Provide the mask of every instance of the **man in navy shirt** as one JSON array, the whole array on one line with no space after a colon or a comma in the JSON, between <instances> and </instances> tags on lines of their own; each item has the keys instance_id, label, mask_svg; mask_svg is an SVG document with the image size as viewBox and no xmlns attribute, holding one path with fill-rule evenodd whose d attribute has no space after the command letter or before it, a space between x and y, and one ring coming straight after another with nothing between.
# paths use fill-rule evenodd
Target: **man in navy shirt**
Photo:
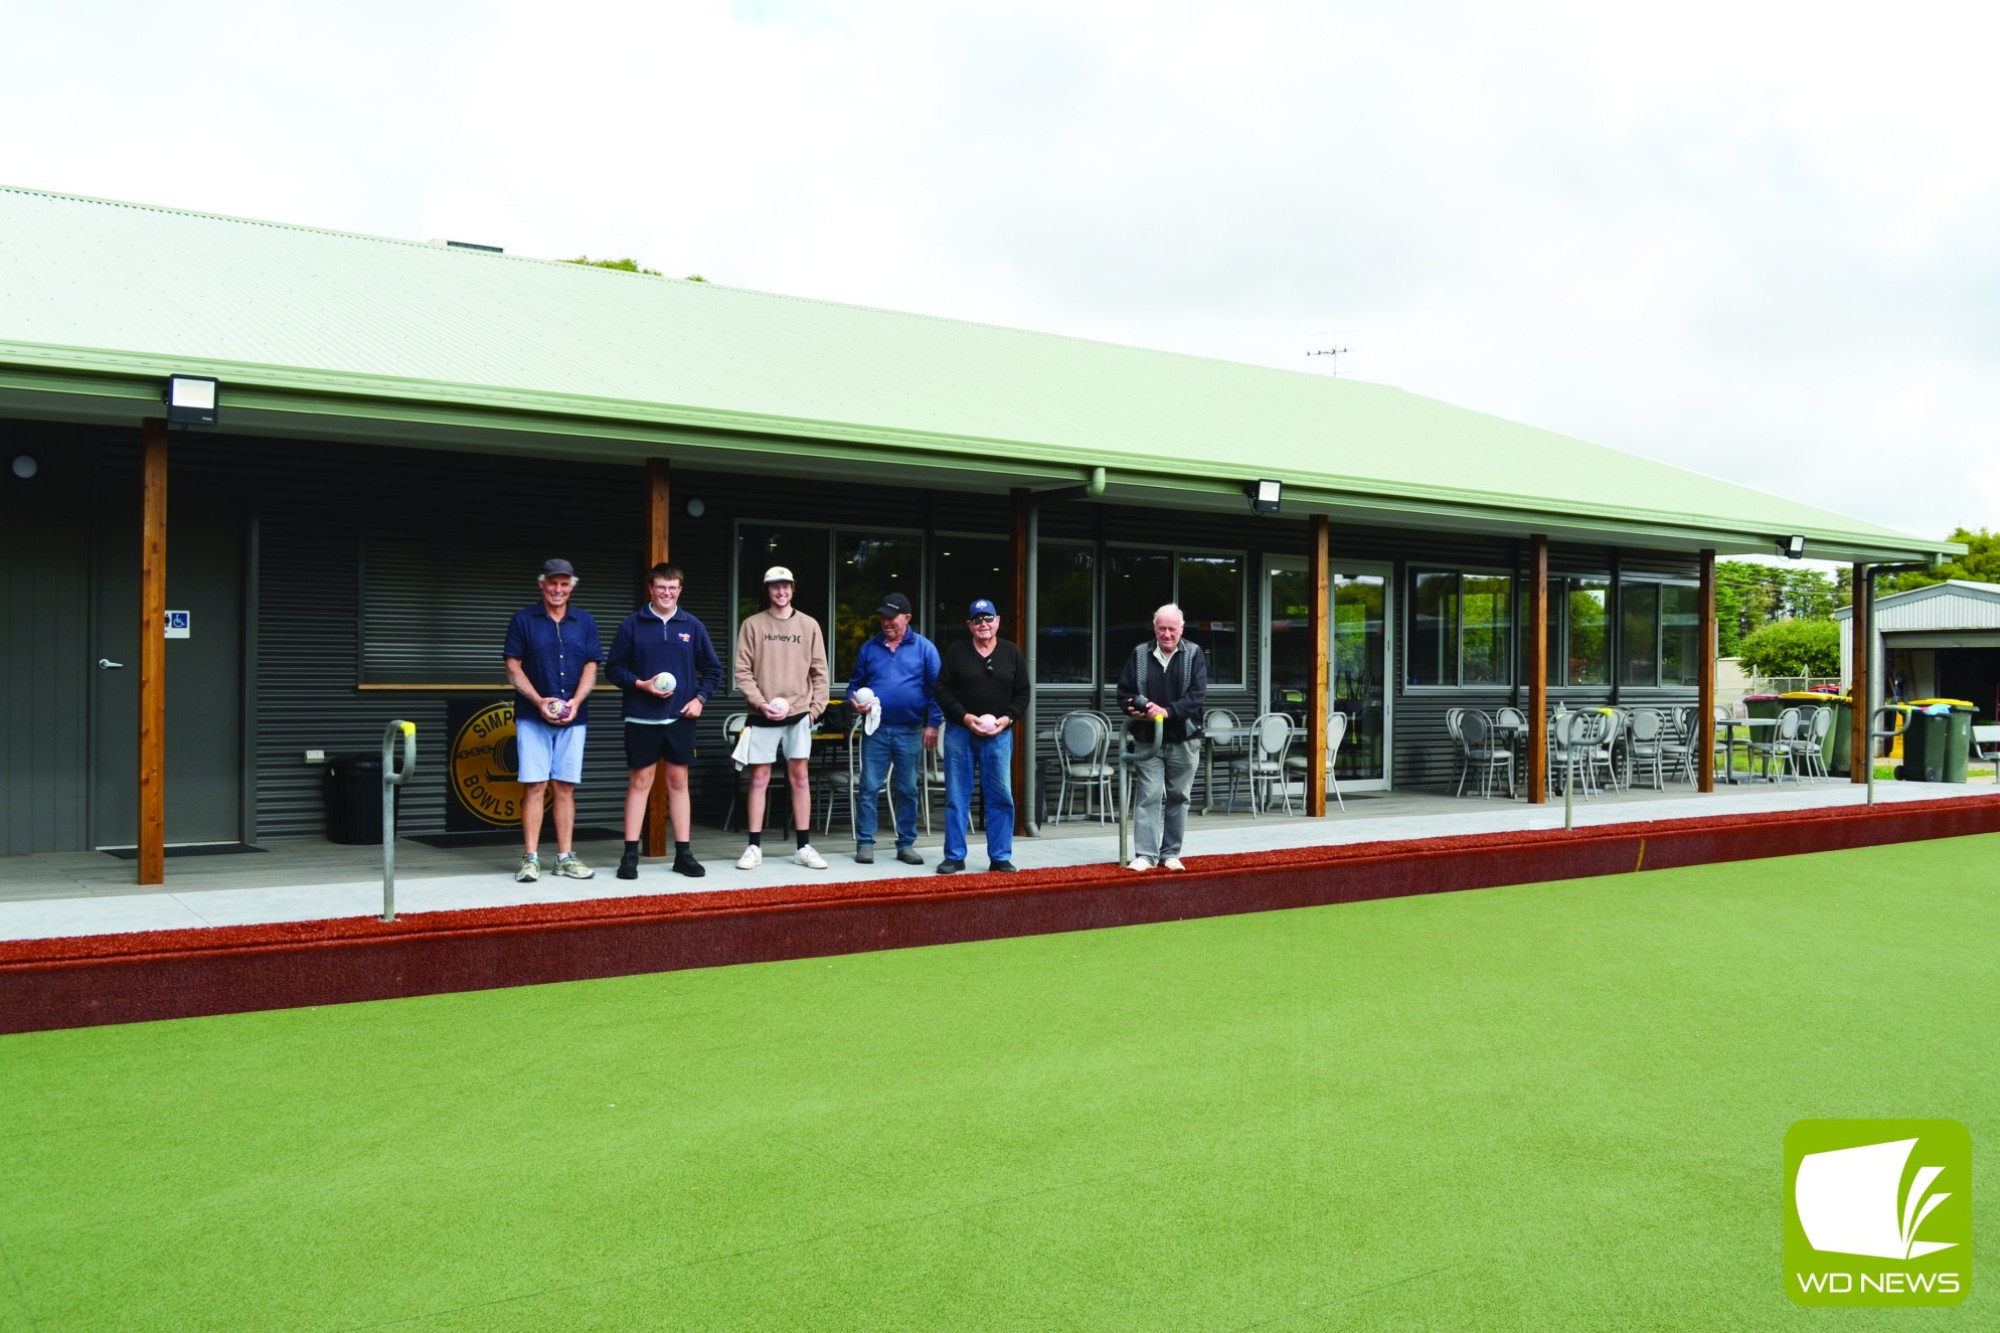
<instances>
[{"instance_id":1,"label":"man in navy shirt","mask_svg":"<svg viewBox=\"0 0 2000 1333\"><path fill-rule=\"evenodd\" d=\"M691 854L688 767L694 756L695 721L722 680L722 666L703 623L677 606L685 578L679 567L665 563L654 565L648 579L649 604L624 620L615 637L606 670L612 682L626 692L624 742L630 775L625 812L625 844L617 874L620 879L638 878L638 840L657 766L665 767L669 816L676 845L672 872L700 878L706 870Z\"/></svg>"},{"instance_id":2,"label":"man in navy shirt","mask_svg":"<svg viewBox=\"0 0 2000 1333\"><path fill-rule=\"evenodd\" d=\"M881 629L861 646L848 684L847 703L864 724L859 785L854 802L857 862L871 864L878 819L878 796L886 776L892 778L897 860L921 866L923 859L913 848L917 833L917 807L922 748L935 748L941 716L934 695L941 657L933 644L910 627L912 608L904 594L891 591L876 610ZM869 713L877 713L873 726L866 725Z\"/></svg>"},{"instance_id":3,"label":"man in navy shirt","mask_svg":"<svg viewBox=\"0 0 2000 1333\"><path fill-rule=\"evenodd\" d=\"M558 848L557 875L586 880L595 873L572 853L576 784L580 781L587 722L587 698L594 687L603 652L592 615L568 604L577 581L570 561L550 558L539 576L541 602L516 612L508 628L503 655L516 694L516 736L523 801L524 852L515 879L528 883L540 879L538 846L546 796L553 787L552 807Z\"/></svg>"}]
</instances>

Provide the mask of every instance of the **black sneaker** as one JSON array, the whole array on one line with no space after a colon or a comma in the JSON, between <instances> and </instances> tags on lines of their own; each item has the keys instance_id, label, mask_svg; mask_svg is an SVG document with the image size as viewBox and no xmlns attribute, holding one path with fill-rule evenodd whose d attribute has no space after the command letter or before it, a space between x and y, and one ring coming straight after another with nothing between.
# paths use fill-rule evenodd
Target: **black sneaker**
<instances>
[{"instance_id":1,"label":"black sneaker","mask_svg":"<svg viewBox=\"0 0 2000 1333\"><path fill-rule=\"evenodd\" d=\"M939 862L936 869L937 874L952 874L965 869L965 863L961 860L947 859Z\"/></svg>"},{"instance_id":2,"label":"black sneaker","mask_svg":"<svg viewBox=\"0 0 2000 1333\"><path fill-rule=\"evenodd\" d=\"M872 844L858 844L853 858L856 862L862 864L872 864L874 860L874 853Z\"/></svg>"},{"instance_id":3,"label":"black sneaker","mask_svg":"<svg viewBox=\"0 0 2000 1333\"><path fill-rule=\"evenodd\" d=\"M989 867L990 872L1009 873L1016 873L1018 868L1010 861L1003 860L992 862Z\"/></svg>"},{"instance_id":4,"label":"black sneaker","mask_svg":"<svg viewBox=\"0 0 2000 1333\"><path fill-rule=\"evenodd\" d=\"M638 854L634 851L627 851L622 855L615 875L622 880L634 880L638 879L639 859Z\"/></svg>"},{"instance_id":5,"label":"black sneaker","mask_svg":"<svg viewBox=\"0 0 2000 1333\"><path fill-rule=\"evenodd\" d=\"M896 853L896 858L899 862L910 865L921 865L925 863L923 857L912 847L899 847Z\"/></svg>"},{"instance_id":6,"label":"black sneaker","mask_svg":"<svg viewBox=\"0 0 2000 1333\"><path fill-rule=\"evenodd\" d=\"M671 872L693 878L699 878L705 876L705 867L689 853L678 853L671 868Z\"/></svg>"}]
</instances>

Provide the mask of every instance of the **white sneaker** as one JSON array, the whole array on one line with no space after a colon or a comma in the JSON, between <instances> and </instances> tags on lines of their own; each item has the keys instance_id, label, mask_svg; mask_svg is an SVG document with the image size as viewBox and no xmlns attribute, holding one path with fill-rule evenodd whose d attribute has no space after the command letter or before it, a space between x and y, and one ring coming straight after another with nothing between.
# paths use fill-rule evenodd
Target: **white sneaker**
<instances>
[{"instance_id":1,"label":"white sneaker","mask_svg":"<svg viewBox=\"0 0 2000 1333\"><path fill-rule=\"evenodd\" d=\"M1146 872L1154 868L1154 862L1143 855L1137 855L1124 867L1131 872Z\"/></svg>"},{"instance_id":2,"label":"white sneaker","mask_svg":"<svg viewBox=\"0 0 2000 1333\"><path fill-rule=\"evenodd\" d=\"M761 848L755 845L747 847L736 863L736 867L741 870L755 869L762 864L762 855Z\"/></svg>"},{"instance_id":3,"label":"white sneaker","mask_svg":"<svg viewBox=\"0 0 2000 1333\"><path fill-rule=\"evenodd\" d=\"M1176 856L1166 857L1162 864L1163 868L1170 872L1182 872L1186 870L1184 863Z\"/></svg>"},{"instance_id":4,"label":"white sneaker","mask_svg":"<svg viewBox=\"0 0 2000 1333\"><path fill-rule=\"evenodd\" d=\"M828 864L822 856L809 844L796 850L792 859L796 864L818 870L824 870L828 868Z\"/></svg>"}]
</instances>

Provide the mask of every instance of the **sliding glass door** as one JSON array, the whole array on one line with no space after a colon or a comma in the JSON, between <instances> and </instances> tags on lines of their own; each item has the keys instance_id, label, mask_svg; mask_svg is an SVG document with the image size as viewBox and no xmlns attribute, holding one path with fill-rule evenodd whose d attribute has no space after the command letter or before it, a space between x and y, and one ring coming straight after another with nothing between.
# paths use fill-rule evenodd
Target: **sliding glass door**
<instances>
[{"instance_id":1,"label":"sliding glass door","mask_svg":"<svg viewBox=\"0 0 2000 1333\"><path fill-rule=\"evenodd\" d=\"M1346 715L1346 733L1336 757L1336 773L1344 789L1386 789L1390 782L1390 692L1387 687L1391 649L1393 580L1391 566L1336 561L1330 574L1329 657L1329 710ZM1288 714L1303 726L1311 684L1310 587L1304 560L1277 556L1266 561L1263 603L1265 634L1264 710Z\"/></svg>"}]
</instances>

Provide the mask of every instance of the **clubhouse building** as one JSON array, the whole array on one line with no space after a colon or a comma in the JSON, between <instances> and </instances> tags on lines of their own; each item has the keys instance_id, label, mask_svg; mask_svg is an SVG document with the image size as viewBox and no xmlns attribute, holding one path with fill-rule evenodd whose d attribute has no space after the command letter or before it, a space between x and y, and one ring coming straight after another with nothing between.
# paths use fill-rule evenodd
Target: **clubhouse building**
<instances>
[{"instance_id":1,"label":"clubhouse building","mask_svg":"<svg viewBox=\"0 0 2000 1333\"><path fill-rule=\"evenodd\" d=\"M1100 708L1156 605L1177 600L1211 661L1213 707L1294 715L1317 756L1332 712L1347 718L1335 766L1344 791L1448 785L1456 766L1445 710L1518 706L1537 728L1551 704L1705 703L1713 693L1713 560L1782 550L1864 566L1926 561L1955 549L1614 450L1372 384L510 255L477 246L388 239L0 188L0 542L7 553L0 854L136 847L140 882L160 882L164 846L324 837L324 757L376 748L391 717L418 723L419 775L403 796L401 828L436 833L463 816L450 794L505 758L458 742L479 707L509 698L499 649L510 612L533 601L540 562L560 554L580 571L577 599L607 629L641 602L643 570L667 557L687 570L685 601L726 650L772 563L796 571L798 604L827 626L837 698L882 595L903 590L924 634L949 641L974 597L993 598L1035 672L1035 734L1071 708ZM624 788L615 689L598 692L578 822L615 826ZM718 823L735 787L721 728L737 706L726 688L701 720L696 819ZM1047 739L1016 759L1024 819L1049 806ZM189 388L170 422L164 395L176 376Z\"/></svg>"}]
</instances>

